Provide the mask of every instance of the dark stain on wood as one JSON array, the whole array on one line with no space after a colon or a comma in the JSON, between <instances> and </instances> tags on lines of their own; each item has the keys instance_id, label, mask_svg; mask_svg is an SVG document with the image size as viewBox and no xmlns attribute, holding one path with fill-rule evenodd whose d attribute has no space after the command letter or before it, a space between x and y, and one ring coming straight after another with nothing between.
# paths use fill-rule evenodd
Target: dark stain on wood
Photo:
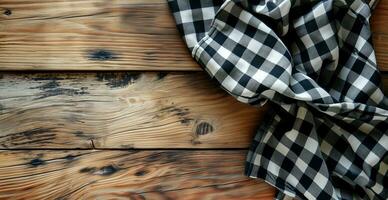
<instances>
[{"instance_id":1,"label":"dark stain on wood","mask_svg":"<svg viewBox=\"0 0 388 200\"><path fill-rule=\"evenodd\" d=\"M165 78L168 74L168 72L158 72L157 75L157 80L161 80Z\"/></svg>"},{"instance_id":2,"label":"dark stain on wood","mask_svg":"<svg viewBox=\"0 0 388 200\"><path fill-rule=\"evenodd\" d=\"M184 153L182 152L178 153L180 152L172 151L174 152L167 152L164 154L166 157L168 162L174 163L179 162L183 159L181 158L184 157Z\"/></svg>"},{"instance_id":3,"label":"dark stain on wood","mask_svg":"<svg viewBox=\"0 0 388 200\"><path fill-rule=\"evenodd\" d=\"M37 89L46 90L56 88L60 86L58 82L56 80L53 80L49 81L49 82L37 87L33 87L30 89Z\"/></svg>"},{"instance_id":4,"label":"dark stain on wood","mask_svg":"<svg viewBox=\"0 0 388 200\"><path fill-rule=\"evenodd\" d=\"M12 11L9 9L5 9L3 13L4 15L8 16L12 15Z\"/></svg>"},{"instance_id":5,"label":"dark stain on wood","mask_svg":"<svg viewBox=\"0 0 388 200\"><path fill-rule=\"evenodd\" d=\"M188 108L173 107L169 110L174 113L176 114L174 115L176 115L183 118L187 116L190 113ZM187 119L189 118L184 118Z\"/></svg>"},{"instance_id":6,"label":"dark stain on wood","mask_svg":"<svg viewBox=\"0 0 388 200\"><path fill-rule=\"evenodd\" d=\"M92 173L96 171L97 170L96 167L87 167L80 169L79 172L82 173Z\"/></svg>"},{"instance_id":7,"label":"dark stain on wood","mask_svg":"<svg viewBox=\"0 0 388 200\"><path fill-rule=\"evenodd\" d=\"M53 134L49 134L51 135L45 135L41 137L47 137L42 139L31 140L23 142L10 142L11 145L9 146L15 146L24 145L29 146L30 144L34 144L34 145L38 144L42 144L47 145L51 144L54 139L55 141L55 135ZM2 145L5 146L7 145Z\"/></svg>"},{"instance_id":8,"label":"dark stain on wood","mask_svg":"<svg viewBox=\"0 0 388 200\"><path fill-rule=\"evenodd\" d=\"M82 131L76 131L72 133L74 134L74 135L78 137L85 137L84 132Z\"/></svg>"},{"instance_id":9,"label":"dark stain on wood","mask_svg":"<svg viewBox=\"0 0 388 200\"><path fill-rule=\"evenodd\" d=\"M58 77L54 74L48 73L42 75L38 75L38 77L33 77L32 80L37 81L50 81L63 80L66 78ZM28 76L27 77L28 79Z\"/></svg>"},{"instance_id":10,"label":"dark stain on wood","mask_svg":"<svg viewBox=\"0 0 388 200\"><path fill-rule=\"evenodd\" d=\"M169 106L161 109L160 112L165 112L172 113L178 117L181 123L185 125L189 125L191 121L195 120L189 117L190 111L188 108L183 108L175 106Z\"/></svg>"},{"instance_id":11,"label":"dark stain on wood","mask_svg":"<svg viewBox=\"0 0 388 200\"><path fill-rule=\"evenodd\" d=\"M42 92L40 97L36 98L37 99L41 99L50 97L55 96L65 95L66 96L76 96L88 94L90 93L85 90L88 88L83 87L79 89L61 88L56 88L45 90Z\"/></svg>"},{"instance_id":12,"label":"dark stain on wood","mask_svg":"<svg viewBox=\"0 0 388 200\"><path fill-rule=\"evenodd\" d=\"M90 51L88 54L88 58L91 60L96 60L103 61L110 60L118 58L117 57L113 52L101 49L100 50Z\"/></svg>"},{"instance_id":13,"label":"dark stain on wood","mask_svg":"<svg viewBox=\"0 0 388 200\"><path fill-rule=\"evenodd\" d=\"M154 153L152 154L146 158L146 162L154 162L158 160L161 160L162 156L160 153Z\"/></svg>"},{"instance_id":14,"label":"dark stain on wood","mask_svg":"<svg viewBox=\"0 0 388 200\"><path fill-rule=\"evenodd\" d=\"M90 135L85 134L83 131L77 131L73 132L73 133L76 137L90 139L94 139L94 137ZM77 122L79 122L83 123L79 120L74 120Z\"/></svg>"},{"instance_id":15,"label":"dark stain on wood","mask_svg":"<svg viewBox=\"0 0 388 200\"><path fill-rule=\"evenodd\" d=\"M75 156L70 154L64 157L64 159L68 161L74 161L75 160L77 156Z\"/></svg>"},{"instance_id":16,"label":"dark stain on wood","mask_svg":"<svg viewBox=\"0 0 388 200\"><path fill-rule=\"evenodd\" d=\"M29 130L28 130L9 134L5 136L0 136L0 138L6 138L0 143L3 147L7 148L8 145L13 146L24 145L42 143L48 144L52 142L51 141L55 140L56 134L54 133L53 132L51 128L37 128Z\"/></svg>"},{"instance_id":17,"label":"dark stain on wood","mask_svg":"<svg viewBox=\"0 0 388 200\"><path fill-rule=\"evenodd\" d=\"M38 89L42 90L41 95L35 99L41 99L53 96L65 95L70 96L83 95L88 94L90 93L86 90L89 88L85 87L82 87L78 89L70 88L61 88L59 82L57 82L58 78L56 77L42 77L38 78L34 78L38 81L45 80L49 80L49 82L45 83L42 85L36 87L32 87L29 89Z\"/></svg>"},{"instance_id":18,"label":"dark stain on wood","mask_svg":"<svg viewBox=\"0 0 388 200\"><path fill-rule=\"evenodd\" d=\"M103 72L101 73L97 73L97 80L100 81L107 81L106 85L107 85L112 88L118 88L127 86L127 85L135 83L136 80L140 78L141 74L140 72L134 72L114 73L109 73Z\"/></svg>"},{"instance_id":19,"label":"dark stain on wood","mask_svg":"<svg viewBox=\"0 0 388 200\"><path fill-rule=\"evenodd\" d=\"M40 165L44 165L45 163L45 161L39 158L34 158L36 159L31 160L29 164L34 167L36 167Z\"/></svg>"},{"instance_id":20,"label":"dark stain on wood","mask_svg":"<svg viewBox=\"0 0 388 200\"><path fill-rule=\"evenodd\" d=\"M104 176L108 176L113 174L120 170L120 169L112 165L108 165L108 166L101 167L97 173Z\"/></svg>"},{"instance_id":21,"label":"dark stain on wood","mask_svg":"<svg viewBox=\"0 0 388 200\"><path fill-rule=\"evenodd\" d=\"M191 124L189 123L194 119L189 118L185 118L180 120L181 124L187 125Z\"/></svg>"},{"instance_id":22,"label":"dark stain on wood","mask_svg":"<svg viewBox=\"0 0 388 200\"><path fill-rule=\"evenodd\" d=\"M203 122L199 123L196 127L195 133L198 135L205 135L214 131L214 129L212 125L206 122Z\"/></svg>"},{"instance_id":23,"label":"dark stain on wood","mask_svg":"<svg viewBox=\"0 0 388 200\"><path fill-rule=\"evenodd\" d=\"M135 176L143 176L147 174L149 172L145 170L139 170L141 171L137 171L135 174Z\"/></svg>"},{"instance_id":24,"label":"dark stain on wood","mask_svg":"<svg viewBox=\"0 0 388 200\"><path fill-rule=\"evenodd\" d=\"M52 132L52 128L37 128L33 129L20 132L14 133L11 135L11 139L15 140L20 138L21 137L26 137L28 139L34 139L38 137L37 135L45 133L50 133Z\"/></svg>"}]
</instances>

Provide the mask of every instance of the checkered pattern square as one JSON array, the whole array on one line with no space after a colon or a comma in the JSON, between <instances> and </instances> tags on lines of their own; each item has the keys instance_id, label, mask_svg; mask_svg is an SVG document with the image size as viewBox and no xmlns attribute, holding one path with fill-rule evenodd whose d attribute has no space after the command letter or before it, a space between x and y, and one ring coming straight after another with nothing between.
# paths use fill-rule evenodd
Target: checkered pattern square
<instances>
[{"instance_id":1,"label":"checkered pattern square","mask_svg":"<svg viewBox=\"0 0 388 200\"><path fill-rule=\"evenodd\" d=\"M269 102L272 107L258 129L247 155L245 173L249 177L262 179L279 189L276 198L281 199L286 196L302 199L388 199L388 100L379 87L381 79L377 66L371 38L369 18L378 1L358 0L260 0L256 1L244 0L168 0L179 30L193 57L220 87L240 101L255 106L259 106Z\"/></svg>"}]
</instances>

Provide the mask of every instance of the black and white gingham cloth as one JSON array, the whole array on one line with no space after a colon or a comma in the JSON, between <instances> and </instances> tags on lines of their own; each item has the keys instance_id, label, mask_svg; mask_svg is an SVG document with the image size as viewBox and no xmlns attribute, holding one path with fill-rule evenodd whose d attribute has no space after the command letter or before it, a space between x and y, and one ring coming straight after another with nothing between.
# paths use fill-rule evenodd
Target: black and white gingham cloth
<instances>
[{"instance_id":1,"label":"black and white gingham cloth","mask_svg":"<svg viewBox=\"0 0 388 200\"><path fill-rule=\"evenodd\" d=\"M288 196L303 199L388 199L388 100L379 88L381 81L372 44L369 18L377 1L357 0L168 0L179 30L192 55L205 71L224 89L240 101L257 106L270 103L271 110L258 130L247 156L245 175L254 178L261 178L278 189L278 199Z\"/></svg>"}]
</instances>

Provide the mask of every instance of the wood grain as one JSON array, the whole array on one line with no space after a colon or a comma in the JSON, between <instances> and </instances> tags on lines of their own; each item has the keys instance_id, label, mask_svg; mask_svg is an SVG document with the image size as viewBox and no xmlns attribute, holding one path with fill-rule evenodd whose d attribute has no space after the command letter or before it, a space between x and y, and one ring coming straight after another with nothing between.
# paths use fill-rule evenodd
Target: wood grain
<instances>
[{"instance_id":1,"label":"wood grain","mask_svg":"<svg viewBox=\"0 0 388 200\"><path fill-rule=\"evenodd\" d=\"M65 1L53 0L1 0L0 5L0 53L0 70L176 70L187 70L200 71L201 69L190 56L176 29L175 24L167 5L166 0L114 0L110 1L98 0L69 0ZM373 38L376 48L376 52L379 65L382 70L388 71L388 1L381 1L376 10L372 22L372 29L375 33Z\"/></svg>"},{"instance_id":2,"label":"wood grain","mask_svg":"<svg viewBox=\"0 0 388 200\"><path fill-rule=\"evenodd\" d=\"M62 73L58 74L50 73L0 73L0 135L0 148L5 149L32 148L80 148L84 149L97 148L207 148L248 148L254 133L265 113L267 107L257 108L240 103L223 91L203 72L187 73L179 72L173 73L151 72L140 73L130 72L118 72L114 73ZM388 94L388 75L383 75L384 94Z\"/></svg>"},{"instance_id":3,"label":"wood grain","mask_svg":"<svg viewBox=\"0 0 388 200\"><path fill-rule=\"evenodd\" d=\"M11 15L1 14L0 19L0 65L2 70L199 70L198 66L191 58L182 40L178 34L172 17L165 0L122 0L106 1L98 0L40 1L32 0L28 1L2 0L0 6L2 13L10 11Z\"/></svg>"},{"instance_id":4,"label":"wood grain","mask_svg":"<svg viewBox=\"0 0 388 200\"><path fill-rule=\"evenodd\" d=\"M374 33L373 38L373 42L374 44L377 61L379 68L383 71L388 71L388 1L384 0L380 0L372 16L371 21L371 27Z\"/></svg>"},{"instance_id":5,"label":"wood grain","mask_svg":"<svg viewBox=\"0 0 388 200\"><path fill-rule=\"evenodd\" d=\"M7 149L30 148L130 148L247 148L251 142L253 135L265 112L265 108L256 108L239 102L222 90L203 72L184 73L180 72L171 73L153 72L140 73L136 72L119 72L113 73L0 73L0 148Z\"/></svg>"},{"instance_id":6,"label":"wood grain","mask_svg":"<svg viewBox=\"0 0 388 200\"><path fill-rule=\"evenodd\" d=\"M92 151L85 150L80 151L0 151L0 160L8 162L0 162L0 199L11 199L15 200L24 199L128 199L240 199L273 199L274 189L262 181L251 179L243 175L245 157L246 151L216 151L212 150L198 151Z\"/></svg>"}]
</instances>

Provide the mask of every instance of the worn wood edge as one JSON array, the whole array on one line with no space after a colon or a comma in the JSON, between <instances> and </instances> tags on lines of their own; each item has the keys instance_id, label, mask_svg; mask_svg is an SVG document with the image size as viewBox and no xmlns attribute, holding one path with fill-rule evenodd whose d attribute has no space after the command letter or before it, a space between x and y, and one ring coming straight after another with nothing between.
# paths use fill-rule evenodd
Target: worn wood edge
<instances>
[{"instance_id":1,"label":"worn wood edge","mask_svg":"<svg viewBox=\"0 0 388 200\"><path fill-rule=\"evenodd\" d=\"M197 151L193 150L187 151L91 151L85 150L79 151L75 150L69 151L41 151L37 150L29 151L11 150L13 151L0 151L0 160L8 162L0 162L0 199L81 199L174 199L178 198L195 199L272 199L275 192L274 188L260 180L249 178L243 175L246 150L220 151L209 150Z\"/></svg>"},{"instance_id":2,"label":"worn wood edge","mask_svg":"<svg viewBox=\"0 0 388 200\"><path fill-rule=\"evenodd\" d=\"M105 73L0 73L0 131L0 149L67 149L71 148L94 149L111 149L198 148L248 148L258 126L266 111L266 107L260 108L253 107L239 102L222 90L203 72L188 73L176 72L167 73L161 72L117 72Z\"/></svg>"}]
</instances>

